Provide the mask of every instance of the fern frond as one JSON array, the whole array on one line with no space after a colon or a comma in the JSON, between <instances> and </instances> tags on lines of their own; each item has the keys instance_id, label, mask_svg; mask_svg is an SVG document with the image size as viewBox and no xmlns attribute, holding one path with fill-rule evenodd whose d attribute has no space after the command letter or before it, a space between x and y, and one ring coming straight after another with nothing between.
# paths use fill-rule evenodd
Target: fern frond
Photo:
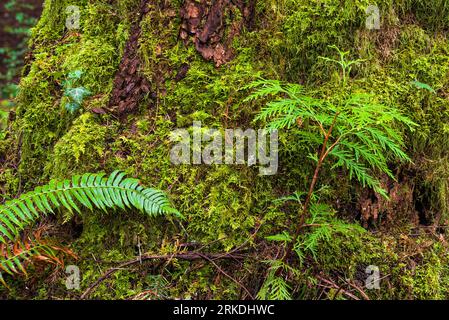
<instances>
[{"instance_id":1,"label":"fern frond","mask_svg":"<svg viewBox=\"0 0 449 320\"><path fill-rule=\"evenodd\" d=\"M300 237L294 247L295 252L296 252L301 263L303 263L307 255L309 254L316 260L318 257L318 251L320 244L329 243L333 239L336 234L340 234L344 235L350 233L363 233L367 231L356 224L350 224L335 217L336 211L330 206L328 204L316 202L312 202L310 209L311 216L306 222L310 227L310 231Z\"/></svg>"},{"instance_id":2,"label":"fern frond","mask_svg":"<svg viewBox=\"0 0 449 320\"><path fill-rule=\"evenodd\" d=\"M13 276L21 275L23 276L27 276L27 266L36 262L43 262L56 265L63 265L63 262L61 258L64 255L69 255L76 258L70 249L56 246L50 242L41 240L39 235L36 231L32 237L25 237L24 239L20 239L10 244L0 244L0 283L7 287L8 287L3 277L3 273Z\"/></svg>"},{"instance_id":3,"label":"fern frond","mask_svg":"<svg viewBox=\"0 0 449 320\"><path fill-rule=\"evenodd\" d=\"M292 299L290 294L291 288L282 277L274 277L270 283L271 290L270 291L269 299L272 300L290 300Z\"/></svg>"},{"instance_id":4,"label":"fern frond","mask_svg":"<svg viewBox=\"0 0 449 320\"><path fill-rule=\"evenodd\" d=\"M141 186L139 180L131 178L125 178L125 174L119 171L115 171L107 178L102 174L87 173L81 176L77 175L70 180L58 181L52 180L49 184L38 187L33 191L23 194L17 199L5 202L0 208L0 242L6 243L8 239L14 241L22 230L33 223L44 214L53 213L55 209L64 208L70 212L81 212L80 206L86 207L91 210L95 208L103 210L119 208L123 210L127 208L135 208L150 216L172 214L181 216L179 212L173 208L165 194L161 191Z\"/></svg>"},{"instance_id":5,"label":"fern frond","mask_svg":"<svg viewBox=\"0 0 449 320\"><path fill-rule=\"evenodd\" d=\"M361 144L357 142L349 141L342 141L340 147L344 147L351 151L354 157L357 162L365 161L374 169L379 169L393 179L394 179L394 176L390 169L388 168L386 160L383 154L376 149L375 147L369 148L371 144L371 141L365 141L365 136L361 135L361 139L366 144Z\"/></svg>"},{"instance_id":6,"label":"fern frond","mask_svg":"<svg viewBox=\"0 0 449 320\"><path fill-rule=\"evenodd\" d=\"M410 159L406 153L400 148L400 142L403 142L401 141L394 141L390 138L388 136L384 135L382 131L376 128L368 127L364 129L372 136L373 140L374 139L378 142L385 151L391 151L397 158L401 160L410 161Z\"/></svg>"}]
</instances>

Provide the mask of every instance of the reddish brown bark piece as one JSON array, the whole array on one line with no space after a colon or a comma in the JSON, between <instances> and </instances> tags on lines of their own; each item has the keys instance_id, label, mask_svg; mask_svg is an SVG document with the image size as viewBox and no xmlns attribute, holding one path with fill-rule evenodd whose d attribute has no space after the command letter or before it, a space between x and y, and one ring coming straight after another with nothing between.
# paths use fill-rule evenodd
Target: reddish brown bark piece
<instances>
[{"instance_id":1,"label":"reddish brown bark piece","mask_svg":"<svg viewBox=\"0 0 449 320\"><path fill-rule=\"evenodd\" d=\"M394 223L405 219L416 225L420 223L419 219L420 213L415 209L414 188L415 188L413 184L407 176L400 174L399 177L400 181L393 181L386 176L383 176L381 180L381 186L387 191L390 198L388 200L372 190L367 189L363 189L357 204L357 208L361 215L361 220L364 227L367 228L374 225L379 225L379 223Z\"/></svg>"},{"instance_id":2,"label":"reddish brown bark piece","mask_svg":"<svg viewBox=\"0 0 449 320\"><path fill-rule=\"evenodd\" d=\"M140 23L144 15L149 11L147 1L143 1L140 8L138 18L132 29L130 38L127 43L124 52L119 68L114 80L113 89L109 103L109 109L120 116L126 115L130 113L135 112L138 108L139 103L144 96L150 92L150 83L144 76L139 73L141 62L138 52L138 41L141 32L140 27Z\"/></svg>"},{"instance_id":3,"label":"reddish brown bark piece","mask_svg":"<svg viewBox=\"0 0 449 320\"><path fill-rule=\"evenodd\" d=\"M198 2L191 0L186 0L180 12L182 23L179 37L187 43L192 38L196 49L206 60L214 62L217 67L230 61L234 54L231 45L233 38L239 34L243 25L250 27L254 18L254 12L255 0L246 1L242 0L235 1L229 0L213 0L212 2L205 0ZM138 52L139 38L141 34L140 23L145 14L149 12L148 0L143 0L138 12L138 17L134 23L129 40L126 45L122 59L115 77L108 109L121 118L138 110L139 103L151 90L151 83L140 73L141 61ZM185 77L189 69L189 65L183 64L173 79L178 82ZM235 11L240 11L244 19L233 22L230 26L226 26L225 21L237 15ZM96 114L101 114L101 110L94 110Z\"/></svg>"},{"instance_id":4,"label":"reddish brown bark piece","mask_svg":"<svg viewBox=\"0 0 449 320\"><path fill-rule=\"evenodd\" d=\"M197 50L207 61L214 61L215 65L218 67L230 61L234 55L231 45L233 38L240 33L243 23L249 28L253 25L254 16L255 0L251 0L248 4L242 0L238 1L224 0L213 0L212 5L205 0L198 2L191 0L187 0L181 10L181 14L182 24L180 34L180 38L187 42L191 36ZM242 22L236 22L231 24L229 32L225 32L227 27L225 22L228 15L231 16L235 10L239 10L242 14L244 18Z\"/></svg>"}]
</instances>

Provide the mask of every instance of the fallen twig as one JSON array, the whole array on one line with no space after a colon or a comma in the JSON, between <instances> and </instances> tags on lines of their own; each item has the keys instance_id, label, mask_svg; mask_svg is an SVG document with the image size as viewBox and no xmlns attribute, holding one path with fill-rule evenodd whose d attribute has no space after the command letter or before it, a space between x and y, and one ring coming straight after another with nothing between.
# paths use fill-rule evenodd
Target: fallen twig
<instances>
[{"instance_id":1,"label":"fallen twig","mask_svg":"<svg viewBox=\"0 0 449 320\"><path fill-rule=\"evenodd\" d=\"M242 288L249 296L253 301L254 299L254 297L244 285L221 269L212 259L204 255L203 256L204 260L205 259L215 266L217 269L219 271L224 275L230 279Z\"/></svg>"},{"instance_id":2,"label":"fallen twig","mask_svg":"<svg viewBox=\"0 0 449 320\"><path fill-rule=\"evenodd\" d=\"M352 281L346 280L345 281L346 283L353 288L358 291L365 300L370 300L369 296L365 293L365 291L354 283L350 282Z\"/></svg>"},{"instance_id":3,"label":"fallen twig","mask_svg":"<svg viewBox=\"0 0 449 320\"><path fill-rule=\"evenodd\" d=\"M235 253L231 253L209 254L194 252L186 252L184 253L179 253L164 255L151 255L153 254L142 255L132 260L127 261L123 263L116 267L110 269L105 273L98 279L81 295L80 299L86 299L95 288L102 282L108 278L113 274L118 271L135 264L140 263L144 261L151 260L169 260L174 259L191 260L206 260L212 263L219 271L238 284L252 297L248 290L236 280L227 274L219 267L215 264L214 260L225 259L243 259L247 257L241 254Z\"/></svg>"},{"instance_id":4,"label":"fallen twig","mask_svg":"<svg viewBox=\"0 0 449 320\"><path fill-rule=\"evenodd\" d=\"M336 289L340 291L343 294L355 300L360 300L359 298L350 292L342 288L343 287L336 284L336 283L319 275L315 277L328 285L326 286L318 284L321 286L325 287L329 289Z\"/></svg>"}]
</instances>

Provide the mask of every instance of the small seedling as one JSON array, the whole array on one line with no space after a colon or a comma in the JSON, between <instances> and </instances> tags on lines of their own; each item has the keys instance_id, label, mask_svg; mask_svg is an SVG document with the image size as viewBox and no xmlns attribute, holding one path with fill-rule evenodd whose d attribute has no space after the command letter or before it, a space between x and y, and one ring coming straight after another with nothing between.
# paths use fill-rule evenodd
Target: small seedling
<instances>
[{"instance_id":1,"label":"small seedling","mask_svg":"<svg viewBox=\"0 0 449 320\"><path fill-rule=\"evenodd\" d=\"M432 93L436 93L436 92L432 87L425 83L420 82L420 81L415 80L409 83L419 89L423 89L427 90Z\"/></svg>"},{"instance_id":2,"label":"small seedling","mask_svg":"<svg viewBox=\"0 0 449 320\"><path fill-rule=\"evenodd\" d=\"M81 78L83 72L80 70L76 70L68 74L67 79L64 83L64 96L67 97L67 101L65 102L64 106L66 110L73 114L81 108L83 102L86 97L91 95L90 91L84 87L80 86L75 86Z\"/></svg>"}]
</instances>

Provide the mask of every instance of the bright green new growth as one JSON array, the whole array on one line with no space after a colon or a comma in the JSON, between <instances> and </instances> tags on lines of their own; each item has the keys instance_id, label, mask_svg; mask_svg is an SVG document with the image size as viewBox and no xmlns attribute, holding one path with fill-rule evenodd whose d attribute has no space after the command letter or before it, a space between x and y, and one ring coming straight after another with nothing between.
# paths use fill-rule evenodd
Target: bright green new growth
<instances>
[{"instance_id":1,"label":"bright green new growth","mask_svg":"<svg viewBox=\"0 0 449 320\"><path fill-rule=\"evenodd\" d=\"M412 85L419 89L423 89L427 90L432 93L436 93L434 89L429 85L425 83L420 82L420 81L415 80L411 82L411 86Z\"/></svg>"},{"instance_id":2,"label":"bright green new growth","mask_svg":"<svg viewBox=\"0 0 449 320\"><path fill-rule=\"evenodd\" d=\"M4 139L5 135L6 135L5 130L6 125L9 112L8 114L8 112L1 109L2 106L0 104L0 140Z\"/></svg>"},{"instance_id":3,"label":"bright green new growth","mask_svg":"<svg viewBox=\"0 0 449 320\"><path fill-rule=\"evenodd\" d=\"M333 167L343 167L347 169L351 178L354 177L364 186L370 187L387 198L385 190L381 186L379 180L375 178L374 171L379 170L394 179L394 175L388 167L388 160L395 158L402 160L410 161L409 157L402 151L405 146L401 133L396 129L398 124L406 125L412 130L416 124L401 114L399 110L376 102L373 97L367 94L353 94L341 102L335 103L326 100L313 98L304 94L303 86L296 84L284 84L275 80L260 80L252 83L249 87L258 89L247 99L252 100L271 96L282 95L282 97L269 102L265 108L259 113L256 119L268 122L268 129L288 129L295 127L300 138L299 142L313 146L322 146L331 127L332 135L327 142L328 147L324 157L331 156L336 160ZM315 150L309 155L311 159L319 162Z\"/></svg>"},{"instance_id":4,"label":"bright green new growth","mask_svg":"<svg viewBox=\"0 0 449 320\"><path fill-rule=\"evenodd\" d=\"M363 234L366 230L355 224L349 224L337 218L335 210L327 204L319 203L319 199L318 195L314 193L312 197L312 202L309 210L310 216L305 222L305 226L309 231L301 235L293 245L293 248L299 259L300 264L304 264L308 255L317 260L319 244L325 242L329 242L338 234L342 235L352 233ZM258 298L264 300L291 300L291 288L287 282L277 273L280 268L287 273L300 276L299 270L290 266L281 260L272 260L268 262L270 266L266 279L258 294ZM293 238L288 231L284 231L280 234L266 237L267 240L282 243L286 245L295 240ZM289 201L297 202L301 207L303 204L303 198L306 194L301 192L297 192L292 195L277 200L283 203Z\"/></svg>"},{"instance_id":5,"label":"bright green new growth","mask_svg":"<svg viewBox=\"0 0 449 320\"><path fill-rule=\"evenodd\" d=\"M263 284L257 296L258 300L292 300L291 288L284 278L276 275L276 273L280 268L288 269L288 267L279 260L275 260L273 261L269 261L271 264L267 278Z\"/></svg>"},{"instance_id":6,"label":"bright green new growth","mask_svg":"<svg viewBox=\"0 0 449 320\"><path fill-rule=\"evenodd\" d=\"M340 50L337 46L333 45L328 47L335 49L338 52L339 56L339 60L334 59L326 57L318 57L321 59L328 62L332 62L335 63L340 66L341 70L341 76L343 84L343 86L346 86L347 80L349 78L353 65L355 65L359 63L364 61L363 59L351 60L347 60L346 57L350 53L348 52L344 52Z\"/></svg>"},{"instance_id":7,"label":"bright green new growth","mask_svg":"<svg viewBox=\"0 0 449 320\"><path fill-rule=\"evenodd\" d=\"M76 211L81 214L80 204L92 210L96 208L107 212L107 209L117 209L135 208L150 216L173 214L181 217L179 212L173 208L165 194L161 191L141 186L138 179L125 178L125 174L119 171L115 171L106 179L103 174L88 173L81 176L77 175L70 180L58 181L52 180L49 184L38 187L33 191L23 194L19 198L7 202L0 207L0 241L4 243L8 240L13 241L25 227L30 225L43 214L54 213L54 209L63 207L71 212Z\"/></svg>"}]
</instances>

